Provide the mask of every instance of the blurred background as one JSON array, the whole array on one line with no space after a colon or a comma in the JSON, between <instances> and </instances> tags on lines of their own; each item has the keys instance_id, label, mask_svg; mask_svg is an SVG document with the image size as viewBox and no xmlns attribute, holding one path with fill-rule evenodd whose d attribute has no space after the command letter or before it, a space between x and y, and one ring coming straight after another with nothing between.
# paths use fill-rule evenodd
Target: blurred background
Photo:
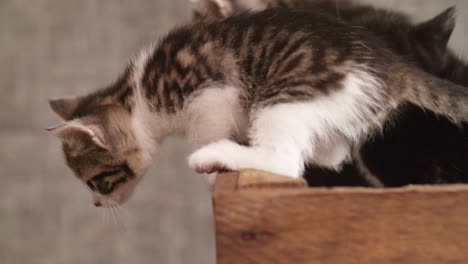
<instances>
[{"instance_id":1,"label":"blurred background","mask_svg":"<svg viewBox=\"0 0 468 264\"><path fill-rule=\"evenodd\" d=\"M0 263L68 263L162 263L166 264L187 263L215 264L215 248L210 193L199 175L193 174L185 163L189 148L182 140L172 139L165 143L162 156L140 185L130 202L124 206L125 212L112 212L93 206L89 195L64 164L59 141L47 135L43 129L59 121L48 108L47 97L82 94L104 86L117 77L131 57L146 43L164 34L172 27L190 19L191 11L188 0L86 0L74 1L52 0L0 0L0 233ZM450 46L461 55L468 55L468 50L464 49L468 34L468 1L412 0L404 1L368 0L363 2L396 9L413 15L416 21L421 21L432 17L451 5L458 5L458 20Z\"/></svg>"}]
</instances>

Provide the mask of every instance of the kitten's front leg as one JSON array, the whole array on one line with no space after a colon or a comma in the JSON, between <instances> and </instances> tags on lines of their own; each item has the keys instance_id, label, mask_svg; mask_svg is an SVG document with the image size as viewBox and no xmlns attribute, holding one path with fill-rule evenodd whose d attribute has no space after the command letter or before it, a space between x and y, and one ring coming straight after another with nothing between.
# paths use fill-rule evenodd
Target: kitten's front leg
<instances>
[{"instance_id":1,"label":"kitten's front leg","mask_svg":"<svg viewBox=\"0 0 468 264\"><path fill-rule=\"evenodd\" d=\"M288 155L284 153L277 152L271 148L258 146L256 147L249 147L240 145L235 142L228 140L223 140L208 145L201 148L192 154L189 158L189 164L192 169L199 173L210 173L224 171L231 171L250 168L262 170L293 177L300 177L302 170L302 162L299 155Z\"/></svg>"},{"instance_id":2,"label":"kitten's front leg","mask_svg":"<svg viewBox=\"0 0 468 264\"><path fill-rule=\"evenodd\" d=\"M277 174L293 177L299 177L302 173L304 165L304 159L303 155L308 152L307 149L311 147L309 130L303 121L292 115L288 105L284 104L263 109L255 113L251 120L254 120L251 125L249 130L250 140L250 146L243 146L231 140L223 140L209 144L199 149L189 157L189 164L191 168L200 173L210 173L221 170L236 170L248 168L268 171Z\"/></svg>"},{"instance_id":3,"label":"kitten's front leg","mask_svg":"<svg viewBox=\"0 0 468 264\"><path fill-rule=\"evenodd\" d=\"M199 173L212 173L222 171L238 170L238 169L242 168L240 164L246 164L242 160L246 157L241 155L246 153L244 152L250 152L243 149L244 147L230 140L226 139L209 144L199 149L192 154L189 158L189 164L191 168L195 171Z\"/></svg>"}]
</instances>

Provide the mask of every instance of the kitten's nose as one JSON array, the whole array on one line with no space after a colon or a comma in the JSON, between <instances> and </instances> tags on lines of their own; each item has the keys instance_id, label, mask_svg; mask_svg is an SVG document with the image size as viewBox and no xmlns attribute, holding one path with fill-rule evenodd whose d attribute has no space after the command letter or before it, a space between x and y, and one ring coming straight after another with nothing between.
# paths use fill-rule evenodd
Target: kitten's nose
<instances>
[{"instance_id":1,"label":"kitten's nose","mask_svg":"<svg viewBox=\"0 0 468 264\"><path fill-rule=\"evenodd\" d=\"M100 201L95 201L94 204L96 207L101 207L102 205Z\"/></svg>"}]
</instances>

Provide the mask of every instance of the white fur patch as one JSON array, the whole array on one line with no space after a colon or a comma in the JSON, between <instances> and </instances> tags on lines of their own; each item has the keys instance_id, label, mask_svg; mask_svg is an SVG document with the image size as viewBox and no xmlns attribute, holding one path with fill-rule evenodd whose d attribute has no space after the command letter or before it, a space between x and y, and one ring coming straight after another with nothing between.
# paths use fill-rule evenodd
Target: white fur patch
<instances>
[{"instance_id":1,"label":"white fur patch","mask_svg":"<svg viewBox=\"0 0 468 264\"><path fill-rule=\"evenodd\" d=\"M186 133L186 137L191 145L195 147L200 147L209 143L223 139L233 139L239 142L246 141L246 130L248 117L244 110L241 106L239 100L239 95L240 89L230 86L220 86L213 83L212 87L203 88L200 94L195 96L184 108L184 114L185 118L188 122Z\"/></svg>"},{"instance_id":2,"label":"white fur patch","mask_svg":"<svg viewBox=\"0 0 468 264\"><path fill-rule=\"evenodd\" d=\"M140 52L132 61L133 71L132 77L135 84L133 94L134 92L135 106L132 112L132 125L139 148L142 150L143 156L143 167L148 167L156 153L159 142L157 142L157 138L149 124L153 123L154 116L149 109L147 102L143 95L143 89L141 81L143 77L146 65L152 53L154 52L155 46L151 44Z\"/></svg>"},{"instance_id":3,"label":"white fur patch","mask_svg":"<svg viewBox=\"0 0 468 264\"><path fill-rule=\"evenodd\" d=\"M252 122L249 134L251 141L251 147L242 146L232 141L222 140L203 147L189 157L189 165L198 172L211 172L217 169L237 170L243 168L255 168L298 178L302 173L305 161L311 161L319 165L336 167L349 157L350 145L358 141L378 123L372 110L381 107L380 83L374 76L364 71L356 70L348 74L343 83L343 89L330 95L321 97L309 102L279 104L256 112L251 118Z\"/></svg>"},{"instance_id":4,"label":"white fur patch","mask_svg":"<svg viewBox=\"0 0 468 264\"><path fill-rule=\"evenodd\" d=\"M134 89L135 106L132 112L132 125L136 140L139 147L142 151L143 155L143 166L146 167L150 164L153 158L156 154L157 149L160 143L157 137L154 133L151 126L148 126L148 124L152 124L154 117L141 93L140 85L136 85Z\"/></svg>"},{"instance_id":5,"label":"white fur patch","mask_svg":"<svg viewBox=\"0 0 468 264\"><path fill-rule=\"evenodd\" d=\"M310 102L282 104L260 111L257 115L250 134L252 141L262 145L271 145L271 142L283 142L283 149L295 147L296 151L300 150L305 160L322 166L337 167L350 156L350 146L361 139L373 127L377 125L378 121L373 113L372 109L379 109L382 104L380 84L378 80L369 73L362 71L355 71L348 74L342 84L343 89L328 96L318 98Z\"/></svg>"}]
</instances>

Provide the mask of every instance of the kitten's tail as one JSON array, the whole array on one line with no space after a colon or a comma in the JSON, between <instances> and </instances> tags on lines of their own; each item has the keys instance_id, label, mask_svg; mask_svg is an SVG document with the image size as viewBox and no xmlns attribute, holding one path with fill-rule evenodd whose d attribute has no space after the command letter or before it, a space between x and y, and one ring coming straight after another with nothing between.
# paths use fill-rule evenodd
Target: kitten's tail
<instances>
[{"instance_id":1,"label":"kitten's tail","mask_svg":"<svg viewBox=\"0 0 468 264\"><path fill-rule=\"evenodd\" d=\"M405 74L402 74L396 81L401 83L397 85L401 88L399 96L403 99L430 110L436 113L447 117L456 123L463 122L468 122L468 88L458 85L447 80L441 79L417 69L407 66L403 66Z\"/></svg>"}]
</instances>

